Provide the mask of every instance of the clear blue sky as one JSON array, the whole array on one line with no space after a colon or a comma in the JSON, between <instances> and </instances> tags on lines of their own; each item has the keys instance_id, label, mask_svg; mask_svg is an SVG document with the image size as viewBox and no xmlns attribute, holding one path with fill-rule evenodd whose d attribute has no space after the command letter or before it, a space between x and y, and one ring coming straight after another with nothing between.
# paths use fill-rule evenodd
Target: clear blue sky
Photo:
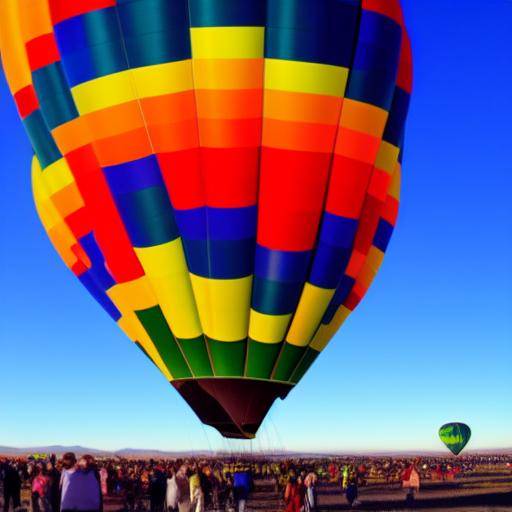
<instances>
[{"instance_id":1,"label":"clear blue sky","mask_svg":"<svg viewBox=\"0 0 512 512\"><path fill-rule=\"evenodd\" d=\"M305 449L435 449L441 447L435 432L444 421L465 420L473 428L472 448L512 446L512 229L512 147L511 136L512 100L512 0L404 0L415 56L415 88L408 127L402 203L398 226L382 269L366 299L286 402L276 403L251 449L272 448ZM227 443L213 430L202 425L165 380L124 336L64 267L43 232L32 204L29 167L31 151L2 77L0 81L1 232L0 401L0 445L28 446L45 443L78 444L103 448L146 447L173 449L204 448L238 448L238 443Z\"/></svg>"}]
</instances>

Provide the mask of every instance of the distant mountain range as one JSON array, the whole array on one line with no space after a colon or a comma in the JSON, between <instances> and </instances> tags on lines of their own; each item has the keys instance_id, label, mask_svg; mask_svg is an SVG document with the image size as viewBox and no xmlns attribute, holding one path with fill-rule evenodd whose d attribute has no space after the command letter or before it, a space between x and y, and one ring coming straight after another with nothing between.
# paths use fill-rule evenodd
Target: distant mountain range
<instances>
[{"instance_id":1,"label":"distant mountain range","mask_svg":"<svg viewBox=\"0 0 512 512\"><path fill-rule=\"evenodd\" d=\"M77 445L73 446L49 445L23 448L0 446L0 455L9 456L24 456L37 453L55 454L59 456L67 452L73 452L78 455L83 454L90 454L97 457L148 458L172 458L181 457L222 455L224 453L205 450L170 451L151 449L136 449L128 448L112 451L84 447ZM293 451L265 452L265 456L286 456L293 457L308 456L312 457L353 455L376 456L401 456L410 455L427 456L450 455L445 451L438 450L434 451L421 450L415 451L410 450L368 451L344 451L334 450L330 452L305 452ZM501 454L512 455L512 448L497 449L466 450L464 454ZM225 455L234 455L226 452Z\"/></svg>"}]
</instances>

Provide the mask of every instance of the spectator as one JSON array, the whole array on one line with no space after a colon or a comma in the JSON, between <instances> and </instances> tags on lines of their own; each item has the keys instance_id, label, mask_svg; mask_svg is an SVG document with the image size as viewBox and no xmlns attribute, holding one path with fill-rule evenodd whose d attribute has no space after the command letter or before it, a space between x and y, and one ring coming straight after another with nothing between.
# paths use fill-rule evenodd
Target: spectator
<instances>
[{"instance_id":1,"label":"spectator","mask_svg":"<svg viewBox=\"0 0 512 512\"><path fill-rule=\"evenodd\" d=\"M88 512L100 512L102 509L101 493L99 479L93 463L93 458L90 456L83 456L76 465L76 458L73 453L69 453L64 456L65 469L62 475L62 485L61 512L71 511Z\"/></svg>"},{"instance_id":2,"label":"spectator","mask_svg":"<svg viewBox=\"0 0 512 512\"><path fill-rule=\"evenodd\" d=\"M5 463L1 472L2 474L4 501L4 511L8 512L12 501L13 510L15 510L21 506L21 479L17 470L9 463Z\"/></svg>"}]
</instances>

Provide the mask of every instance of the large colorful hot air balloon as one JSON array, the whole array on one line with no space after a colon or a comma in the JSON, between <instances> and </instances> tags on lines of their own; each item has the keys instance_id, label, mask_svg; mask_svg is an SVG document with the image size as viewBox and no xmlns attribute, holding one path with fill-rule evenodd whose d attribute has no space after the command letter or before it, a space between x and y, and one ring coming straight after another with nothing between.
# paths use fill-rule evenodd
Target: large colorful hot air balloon
<instances>
[{"instance_id":1,"label":"large colorful hot air balloon","mask_svg":"<svg viewBox=\"0 0 512 512\"><path fill-rule=\"evenodd\" d=\"M471 430L469 426L463 423L454 422L445 424L439 429L439 436L441 440L453 454L457 456L462 451L469 441L471 436Z\"/></svg>"},{"instance_id":2,"label":"large colorful hot air balloon","mask_svg":"<svg viewBox=\"0 0 512 512\"><path fill-rule=\"evenodd\" d=\"M144 351L205 423L229 437L252 438L276 397L284 398L298 382L366 292L380 266L397 218L404 130L411 88L411 54L398 0L0 0L1 50L5 73L35 153L32 170L35 203L46 232L65 263L126 334Z\"/></svg>"}]
</instances>

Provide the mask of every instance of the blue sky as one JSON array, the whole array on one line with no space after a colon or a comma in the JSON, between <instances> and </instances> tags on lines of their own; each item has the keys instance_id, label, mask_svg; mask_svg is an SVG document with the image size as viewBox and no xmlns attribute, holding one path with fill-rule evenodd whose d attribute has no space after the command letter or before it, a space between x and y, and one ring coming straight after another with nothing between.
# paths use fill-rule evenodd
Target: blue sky
<instances>
[{"instance_id":1,"label":"blue sky","mask_svg":"<svg viewBox=\"0 0 512 512\"><path fill-rule=\"evenodd\" d=\"M61 263L38 222L31 198L29 168L31 151L2 76L0 83L0 142L2 189L0 209L0 280L2 292L0 323L0 445L23 446L52 443L85 445L103 448L150 447L169 449L208 448L233 450L288 449L328 450L435 449L442 447L435 433L442 423L457 420L467 422L473 429L472 448L512 446L512 371L512 145L510 141L512 110L512 31L512 1L506 0L403 0L414 48L415 88L408 126L401 210L397 228L382 269L367 297L289 398L274 405L256 440L245 444L225 441L212 429L202 426L180 397L117 328Z\"/></svg>"}]
</instances>

